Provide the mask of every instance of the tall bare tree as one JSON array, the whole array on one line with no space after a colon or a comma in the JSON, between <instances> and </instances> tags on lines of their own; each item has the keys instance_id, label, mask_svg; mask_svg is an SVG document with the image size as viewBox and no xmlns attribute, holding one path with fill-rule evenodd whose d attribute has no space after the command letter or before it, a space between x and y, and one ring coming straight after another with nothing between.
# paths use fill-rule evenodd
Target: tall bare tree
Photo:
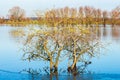
<instances>
[{"instance_id":1,"label":"tall bare tree","mask_svg":"<svg viewBox=\"0 0 120 80\"><path fill-rule=\"evenodd\" d=\"M107 23L108 17L108 12L106 10L102 12L102 22L104 26L105 27Z\"/></svg>"},{"instance_id":2,"label":"tall bare tree","mask_svg":"<svg viewBox=\"0 0 120 80\"><path fill-rule=\"evenodd\" d=\"M102 12L100 9L94 9L93 12L93 19L95 23L93 24L99 24L97 25L101 24Z\"/></svg>"},{"instance_id":3,"label":"tall bare tree","mask_svg":"<svg viewBox=\"0 0 120 80\"><path fill-rule=\"evenodd\" d=\"M85 17L84 12L84 8L83 7L79 7L78 15L79 21L80 19L80 24L83 25L84 23L84 19Z\"/></svg>"},{"instance_id":4,"label":"tall bare tree","mask_svg":"<svg viewBox=\"0 0 120 80\"><path fill-rule=\"evenodd\" d=\"M111 25L113 26L116 25L116 24L120 18L120 7L119 6L117 7L110 12Z\"/></svg>"},{"instance_id":5,"label":"tall bare tree","mask_svg":"<svg viewBox=\"0 0 120 80\"><path fill-rule=\"evenodd\" d=\"M93 22L93 16L94 8L89 6L85 6L84 8L85 20L85 21L87 27L88 25L92 26Z\"/></svg>"},{"instance_id":6,"label":"tall bare tree","mask_svg":"<svg viewBox=\"0 0 120 80\"><path fill-rule=\"evenodd\" d=\"M9 19L14 20L19 20L19 21L23 19L24 17L25 19L25 13L24 9L19 8L21 7L16 6L12 8L9 10Z\"/></svg>"}]
</instances>

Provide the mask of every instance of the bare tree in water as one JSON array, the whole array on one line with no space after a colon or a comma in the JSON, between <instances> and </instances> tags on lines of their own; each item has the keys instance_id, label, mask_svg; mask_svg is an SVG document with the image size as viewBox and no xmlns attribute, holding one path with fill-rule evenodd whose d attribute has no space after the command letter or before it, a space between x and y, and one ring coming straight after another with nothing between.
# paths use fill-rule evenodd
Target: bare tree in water
<instances>
[{"instance_id":1,"label":"bare tree in water","mask_svg":"<svg viewBox=\"0 0 120 80\"><path fill-rule=\"evenodd\" d=\"M27 37L27 40L26 38L24 46L25 44L24 52L25 52L23 56L26 59L30 61L31 60L41 60L41 59L49 62L50 67L49 67L51 78L51 80L53 75L58 75L58 66L61 61L64 61L64 59L72 60L72 65L71 63L68 67L68 72L69 72L75 75L77 74L77 63L80 62L84 62L85 64L89 64L87 63L86 63L83 56L86 55L90 57L91 57L95 56L94 51L97 46L98 46L98 42L96 42L96 36L94 35L93 34L94 31L91 31L91 28L86 28L78 26L74 26L68 25L70 26L58 27L49 27L42 29L31 30ZM65 50L66 52L66 53L64 52ZM93 41L94 39L94 43Z\"/></svg>"},{"instance_id":2,"label":"bare tree in water","mask_svg":"<svg viewBox=\"0 0 120 80\"><path fill-rule=\"evenodd\" d=\"M48 29L44 31L45 30L33 30L33 33L32 33L27 36L27 40L26 41L24 50L25 54L24 53L24 58L28 60L35 60L39 59L37 60L41 59L49 62L50 66L50 73L51 77L53 75L58 75L58 66L60 62L60 58L62 58L61 52L62 52L65 45L64 44L64 38L62 34L61 36L62 32L60 29L58 32L57 27L53 27L55 28L48 28Z\"/></svg>"},{"instance_id":3,"label":"bare tree in water","mask_svg":"<svg viewBox=\"0 0 120 80\"><path fill-rule=\"evenodd\" d=\"M86 64L89 64L92 62L88 62L86 63L86 61L88 57L92 57L96 55L97 54L95 50L96 49L98 48L99 44L98 40L97 42L96 40L98 39L94 36L96 36L94 31L91 31L91 28L84 28L79 26L73 27L74 26L70 26L68 27L63 30L64 32L63 34L66 36L65 41L66 39L66 44L64 49L68 52L69 56L70 63L72 59L72 64L69 64L68 67L68 72L70 72L74 74L75 75L79 74L78 73L77 64L79 62L83 62L85 65L86 67ZM86 58L84 57L85 55L86 57ZM96 42L93 41L95 40Z\"/></svg>"}]
</instances>

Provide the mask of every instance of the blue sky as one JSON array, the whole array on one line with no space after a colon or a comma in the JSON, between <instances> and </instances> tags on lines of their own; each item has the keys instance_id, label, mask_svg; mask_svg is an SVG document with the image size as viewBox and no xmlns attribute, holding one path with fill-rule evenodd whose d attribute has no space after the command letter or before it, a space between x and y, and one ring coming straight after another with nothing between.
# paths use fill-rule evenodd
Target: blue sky
<instances>
[{"instance_id":1,"label":"blue sky","mask_svg":"<svg viewBox=\"0 0 120 80\"><path fill-rule=\"evenodd\" d=\"M110 10L114 8L119 5L120 5L120 0L1 0L0 3L0 11L1 9L0 14L0 16L6 16L8 14L8 10L13 7L15 6L19 6L24 9L25 9L27 15L32 16L36 15L33 13L37 10L41 10L44 11L51 8L56 7L56 8L61 7L69 6L70 7L76 7L88 5L88 6L92 6L98 8Z\"/></svg>"}]
</instances>

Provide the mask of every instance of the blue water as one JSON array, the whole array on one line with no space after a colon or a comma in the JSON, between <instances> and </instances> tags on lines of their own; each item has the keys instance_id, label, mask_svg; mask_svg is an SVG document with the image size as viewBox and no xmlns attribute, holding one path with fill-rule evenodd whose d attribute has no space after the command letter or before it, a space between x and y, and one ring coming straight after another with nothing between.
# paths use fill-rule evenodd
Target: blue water
<instances>
[{"instance_id":1,"label":"blue water","mask_svg":"<svg viewBox=\"0 0 120 80\"><path fill-rule=\"evenodd\" d=\"M120 75L118 74L88 74L86 75L82 75L74 77L75 76L63 75L59 75L58 77L54 76L53 76L51 80L120 80ZM50 80L50 76L48 75L39 75L25 74L18 73L12 72L13 73L9 72L4 72L0 71L0 80Z\"/></svg>"},{"instance_id":2,"label":"blue water","mask_svg":"<svg viewBox=\"0 0 120 80\"><path fill-rule=\"evenodd\" d=\"M36 75L29 74L25 72L21 72L25 69L30 69L28 68L36 69L44 67L49 64L47 62L39 61L31 61L33 62L24 61L21 59L23 54L22 50L20 50L22 46L18 39L13 37L10 33L10 31L16 29L20 29L18 28L7 26L0 26L0 80L49 80L50 78L50 76ZM77 75L76 80L120 80L120 64L119 60L120 54L120 30L119 26L114 28L114 29L112 28L108 25L106 28L102 27L100 29L100 33L99 33L101 41L102 41L105 47L105 48L101 50L101 55L92 59L92 63L93 64L89 65L88 70L92 71L95 74L93 75L88 75L78 76ZM73 80L74 78L74 77L66 75L59 75L58 78L60 80ZM61 63L60 66L66 66ZM56 77L54 77L53 80L56 80Z\"/></svg>"}]
</instances>

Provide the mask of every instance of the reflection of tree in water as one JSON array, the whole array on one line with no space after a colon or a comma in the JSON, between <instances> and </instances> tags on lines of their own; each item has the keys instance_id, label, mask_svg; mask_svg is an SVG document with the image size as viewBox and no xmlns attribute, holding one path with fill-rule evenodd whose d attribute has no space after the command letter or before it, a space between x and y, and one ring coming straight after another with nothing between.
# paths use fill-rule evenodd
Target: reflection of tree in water
<instances>
[{"instance_id":1,"label":"reflection of tree in water","mask_svg":"<svg viewBox=\"0 0 120 80\"><path fill-rule=\"evenodd\" d=\"M21 74L23 72L27 73L26 72L29 74L29 80L93 80L92 74L90 73L88 73L84 74L86 73L82 74L74 75L70 75L66 72L68 71L66 71L62 69L61 69L58 71L61 75L53 75L49 74L49 67L45 67L42 69L38 69L38 70L30 68L28 69L23 69L25 70L21 71ZM86 65L80 65L85 68L86 68ZM81 71L84 71L82 69L84 68L81 68ZM63 74L61 73L65 74L66 75L62 75ZM45 72L45 74L42 73Z\"/></svg>"},{"instance_id":2,"label":"reflection of tree in water","mask_svg":"<svg viewBox=\"0 0 120 80\"><path fill-rule=\"evenodd\" d=\"M107 37L107 31L106 27L103 27L103 37Z\"/></svg>"},{"instance_id":3,"label":"reflection of tree in water","mask_svg":"<svg viewBox=\"0 0 120 80\"><path fill-rule=\"evenodd\" d=\"M83 74L75 76L74 75L56 75L58 76L55 75L51 76L48 74L43 74L45 75L42 74L40 69L36 70L37 69L28 68L30 69L24 69L23 71L19 72L14 72L5 70L1 70L0 68L0 72L4 72L4 73L12 75L13 74L15 75L11 77L13 78L14 80L14 76L19 76L19 80L93 80L93 78L92 74ZM63 72L61 71L61 74L65 72ZM12 78L10 77L9 77L10 80ZM46 69L48 70L47 67ZM15 79L17 80L17 78ZM23 76L20 76L21 75Z\"/></svg>"},{"instance_id":4,"label":"reflection of tree in water","mask_svg":"<svg viewBox=\"0 0 120 80\"><path fill-rule=\"evenodd\" d=\"M119 42L120 36L120 30L119 26L113 26L115 27L109 26L105 26L107 27L100 27L97 32L98 35L97 35L100 39L100 37L103 38L112 38L112 40L114 40L118 42Z\"/></svg>"},{"instance_id":5,"label":"reflection of tree in water","mask_svg":"<svg viewBox=\"0 0 120 80\"><path fill-rule=\"evenodd\" d=\"M98 38L102 37L101 36L101 28L102 27L98 26L97 33Z\"/></svg>"},{"instance_id":6,"label":"reflection of tree in water","mask_svg":"<svg viewBox=\"0 0 120 80\"><path fill-rule=\"evenodd\" d=\"M113 26L115 27L112 27L111 31L111 35L113 39L118 40L120 37L120 31L119 33L120 28L117 26Z\"/></svg>"},{"instance_id":7,"label":"reflection of tree in water","mask_svg":"<svg viewBox=\"0 0 120 80\"><path fill-rule=\"evenodd\" d=\"M25 35L25 33L23 29L15 29L14 31L14 29L10 31L11 36L15 38L17 38L21 37Z\"/></svg>"},{"instance_id":8,"label":"reflection of tree in water","mask_svg":"<svg viewBox=\"0 0 120 80\"><path fill-rule=\"evenodd\" d=\"M22 22L13 22L15 21L12 22L9 24L10 23L6 24L6 25L14 27L18 26L16 27L24 27L29 26L29 24Z\"/></svg>"}]
</instances>

